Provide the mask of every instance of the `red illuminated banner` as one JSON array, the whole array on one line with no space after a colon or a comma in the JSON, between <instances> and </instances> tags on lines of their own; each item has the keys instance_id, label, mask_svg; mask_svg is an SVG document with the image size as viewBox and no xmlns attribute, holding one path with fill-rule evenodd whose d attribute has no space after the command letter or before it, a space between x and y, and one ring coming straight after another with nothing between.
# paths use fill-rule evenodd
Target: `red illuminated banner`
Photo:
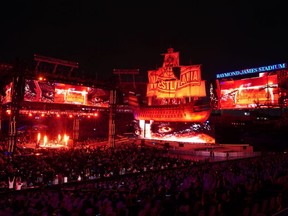
<instances>
[{"instance_id":1,"label":"red illuminated banner","mask_svg":"<svg viewBox=\"0 0 288 216\"><path fill-rule=\"evenodd\" d=\"M178 88L182 88L192 84L195 85L200 85L201 79L201 75L200 66L196 65L198 66L182 66L181 71L180 77L180 81L178 83Z\"/></svg>"},{"instance_id":2,"label":"red illuminated banner","mask_svg":"<svg viewBox=\"0 0 288 216\"><path fill-rule=\"evenodd\" d=\"M174 74L171 68L161 68L157 70L152 71L148 71L148 78L149 82L147 86L147 97L157 96L157 98L171 98L192 97L196 96L201 97L205 97L206 95L205 82L201 80L201 74L200 65L195 65L191 66L180 66L180 78L178 79Z\"/></svg>"}]
</instances>

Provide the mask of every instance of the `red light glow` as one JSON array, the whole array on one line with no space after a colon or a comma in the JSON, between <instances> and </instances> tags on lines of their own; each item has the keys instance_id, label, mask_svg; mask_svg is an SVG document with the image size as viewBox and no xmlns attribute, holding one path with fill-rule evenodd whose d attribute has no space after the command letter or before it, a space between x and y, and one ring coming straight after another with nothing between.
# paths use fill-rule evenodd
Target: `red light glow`
<instances>
[{"instance_id":1,"label":"red light glow","mask_svg":"<svg viewBox=\"0 0 288 216\"><path fill-rule=\"evenodd\" d=\"M11 110L9 108L7 111L6 109L6 114L9 115L11 115Z\"/></svg>"}]
</instances>

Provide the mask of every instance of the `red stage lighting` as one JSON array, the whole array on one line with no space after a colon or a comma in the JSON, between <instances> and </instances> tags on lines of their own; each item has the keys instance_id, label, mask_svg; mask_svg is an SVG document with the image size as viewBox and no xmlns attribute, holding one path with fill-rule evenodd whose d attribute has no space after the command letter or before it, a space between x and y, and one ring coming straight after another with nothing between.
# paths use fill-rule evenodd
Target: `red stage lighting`
<instances>
[{"instance_id":1,"label":"red stage lighting","mask_svg":"<svg viewBox=\"0 0 288 216\"><path fill-rule=\"evenodd\" d=\"M41 76L37 79L40 81L47 81L45 80L47 79L42 76Z\"/></svg>"},{"instance_id":2,"label":"red stage lighting","mask_svg":"<svg viewBox=\"0 0 288 216\"><path fill-rule=\"evenodd\" d=\"M6 109L6 114L9 115L11 115L11 110L9 108L7 111Z\"/></svg>"}]
</instances>

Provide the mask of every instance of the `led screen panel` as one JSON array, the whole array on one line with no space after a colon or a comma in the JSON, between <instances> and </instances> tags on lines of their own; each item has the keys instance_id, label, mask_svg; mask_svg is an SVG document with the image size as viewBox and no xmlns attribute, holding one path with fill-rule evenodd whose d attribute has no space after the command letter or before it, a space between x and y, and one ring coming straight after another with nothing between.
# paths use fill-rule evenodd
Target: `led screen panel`
<instances>
[{"instance_id":1,"label":"led screen panel","mask_svg":"<svg viewBox=\"0 0 288 216\"><path fill-rule=\"evenodd\" d=\"M40 81L36 80L27 80L26 78L25 82L24 99L24 101L37 102L48 102L53 103L54 101L54 91L55 93L54 83L45 81L45 82Z\"/></svg>"},{"instance_id":2,"label":"led screen panel","mask_svg":"<svg viewBox=\"0 0 288 216\"><path fill-rule=\"evenodd\" d=\"M148 123L141 119L139 122L140 131L143 133L138 137L148 139L166 141L194 143L215 143L215 139L211 135L211 128L208 121L202 124L197 123L177 122L157 122L155 121Z\"/></svg>"},{"instance_id":3,"label":"led screen panel","mask_svg":"<svg viewBox=\"0 0 288 216\"><path fill-rule=\"evenodd\" d=\"M108 107L109 101L109 91L98 88L94 88L90 87L73 85L60 83L56 83L44 81L44 82L36 80L25 80L25 86L24 101L37 102L53 103L82 105L104 107Z\"/></svg>"},{"instance_id":4,"label":"led screen panel","mask_svg":"<svg viewBox=\"0 0 288 216\"><path fill-rule=\"evenodd\" d=\"M223 81L220 84L220 90L221 88L220 97L220 106L222 109L245 108L255 108L261 106L273 105L276 106L278 105L279 94L278 87L278 82L277 75L269 75L271 76L253 77L255 78L237 80Z\"/></svg>"},{"instance_id":5,"label":"led screen panel","mask_svg":"<svg viewBox=\"0 0 288 216\"><path fill-rule=\"evenodd\" d=\"M12 101L12 94L13 82L11 82L4 87L5 96L1 96L1 103L4 104L8 103Z\"/></svg>"}]
</instances>

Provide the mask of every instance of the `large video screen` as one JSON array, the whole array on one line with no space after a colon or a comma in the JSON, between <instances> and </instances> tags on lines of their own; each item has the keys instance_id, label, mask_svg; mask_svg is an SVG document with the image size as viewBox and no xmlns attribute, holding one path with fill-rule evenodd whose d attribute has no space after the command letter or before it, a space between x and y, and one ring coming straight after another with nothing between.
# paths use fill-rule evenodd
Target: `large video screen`
<instances>
[{"instance_id":1,"label":"large video screen","mask_svg":"<svg viewBox=\"0 0 288 216\"><path fill-rule=\"evenodd\" d=\"M109 101L109 91L104 89L88 87L84 86L71 85L67 84L50 82L46 81L30 80L26 79L25 82L24 101L37 102L53 103L68 104L72 104L103 107L108 107Z\"/></svg>"},{"instance_id":2,"label":"large video screen","mask_svg":"<svg viewBox=\"0 0 288 216\"><path fill-rule=\"evenodd\" d=\"M206 143L215 144L215 140L209 121L202 123L198 123L176 122L159 122L161 121L145 122L144 120L140 120L138 125L134 125L134 133L141 138L163 141L170 141L182 143Z\"/></svg>"},{"instance_id":3,"label":"large video screen","mask_svg":"<svg viewBox=\"0 0 288 216\"><path fill-rule=\"evenodd\" d=\"M5 104L11 102L12 100L12 94L13 82L11 82L4 87L5 96L1 96L1 104Z\"/></svg>"},{"instance_id":4,"label":"large video screen","mask_svg":"<svg viewBox=\"0 0 288 216\"><path fill-rule=\"evenodd\" d=\"M278 82L277 75L272 75L268 76L266 74L265 76L246 79L234 80L225 81L221 81L220 86L220 107L223 109L228 108L226 109L241 108L255 108L261 106L276 106L280 103L278 101L279 97L278 86Z\"/></svg>"}]
</instances>

